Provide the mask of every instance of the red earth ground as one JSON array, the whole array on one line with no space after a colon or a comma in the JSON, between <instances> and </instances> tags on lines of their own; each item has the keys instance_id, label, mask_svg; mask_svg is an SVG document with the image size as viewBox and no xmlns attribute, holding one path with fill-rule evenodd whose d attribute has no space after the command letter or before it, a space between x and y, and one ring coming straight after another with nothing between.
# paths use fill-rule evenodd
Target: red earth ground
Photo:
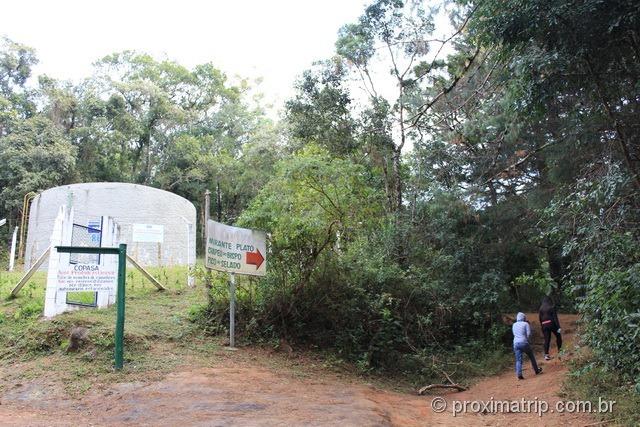
<instances>
[{"instance_id":1,"label":"red earth ground","mask_svg":"<svg viewBox=\"0 0 640 427\"><path fill-rule=\"evenodd\" d=\"M235 358L231 355L212 367L194 369L182 368L157 381L115 384L99 391L90 391L77 399L70 398L39 381L17 385L5 391L0 403L0 426L120 426L125 425L148 426L285 426L293 425L330 426L459 426L463 425L484 426L530 425L551 426L583 426L595 423L591 415L582 413L547 413L540 416L535 413L470 413L454 415L451 410L455 401L518 401L522 398L547 402L551 410L560 399L559 392L567 370L564 361L556 358L549 362L539 361L544 370L543 375L533 376L530 365L525 359L525 380L519 381L512 370L482 380L462 393L448 392L442 395L449 406L443 413L435 413L430 404L438 394L421 396L382 390L367 384L324 372L320 374L302 375L293 371L252 363L250 358ZM563 326L565 340L570 347L574 334L577 316L563 315L559 318ZM536 341L541 341L538 330Z\"/></svg>"}]
</instances>

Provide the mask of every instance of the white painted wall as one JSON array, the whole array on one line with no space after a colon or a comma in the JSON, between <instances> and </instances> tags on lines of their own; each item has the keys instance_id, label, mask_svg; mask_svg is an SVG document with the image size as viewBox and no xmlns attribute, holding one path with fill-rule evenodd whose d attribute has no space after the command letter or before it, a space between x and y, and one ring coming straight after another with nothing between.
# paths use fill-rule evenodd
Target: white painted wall
<instances>
[{"instance_id":1,"label":"white painted wall","mask_svg":"<svg viewBox=\"0 0 640 427\"><path fill-rule=\"evenodd\" d=\"M142 185L122 183L84 183L51 188L39 194L31 204L25 256L25 267L28 268L48 246L56 216L61 206L73 207L75 214L75 223L86 225L92 220L99 220L101 216L110 216L119 226L120 243L128 244L127 252L145 266L194 264L196 253L196 210L193 204L185 199L172 193ZM158 243L137 243L131 242L133 223L164 225L164 241L160 249L160 260L158 254ZM194 225L189 228L184 221ZM41 269L47 269L46 262Z\"/></svg>"}]
</instances>

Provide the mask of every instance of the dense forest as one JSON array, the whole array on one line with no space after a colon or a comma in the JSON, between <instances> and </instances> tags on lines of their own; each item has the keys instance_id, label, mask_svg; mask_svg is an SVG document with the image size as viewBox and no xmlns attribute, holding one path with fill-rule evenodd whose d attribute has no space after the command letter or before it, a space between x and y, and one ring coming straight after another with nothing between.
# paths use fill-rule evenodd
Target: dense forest
<instances>
[{"instance_id":1,"label":"dense forest","mask_svg":"<svg viewBox=\"0 0 640 427\"><path fill-rule=\"evenodd\" d=\"M213 193L212 219L270 232L269 275L239 299L239 327L248 338L283 337L289 341L331 350L364 369L413 372L430 368L423 361L436 352L459 348L471 352L503 345L502 313L535 308L544 294L551 295L565 311L577 311L583 318L582 340L593 352L594 366L615 371L624 382L640 380L640 114L640 5L637 1L557 0L452 1L433 8L423 1L377 0L354 22L343 25L336 37L334 57L321 59L295 82L296 95L286 102L279 121L268 117L247 81L232 81L211 63L190 68L138 52L118 52L96 61L94 74L77 84L31 74L38 57L34 50L8 38L0 41L0 217L16 225L26 193L73 182L114 181L140 183L180 194L201 208L205 189ZM213 323L223 318L226 301L213 299L206 313ZM11 227L0 228L4 257ZM445 15L449 21L448 35L435 26Z\"/></svg>"}]
</instances>

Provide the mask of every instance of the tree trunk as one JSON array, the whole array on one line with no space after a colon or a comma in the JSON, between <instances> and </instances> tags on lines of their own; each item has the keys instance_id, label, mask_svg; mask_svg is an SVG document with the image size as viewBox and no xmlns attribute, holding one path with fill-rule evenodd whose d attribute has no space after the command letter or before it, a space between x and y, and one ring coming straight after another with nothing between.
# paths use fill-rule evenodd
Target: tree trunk
<instances>
[{"instance_id":1,"label":"tree trunk","mask_svg":"<svg viewBox=\"0 0 640 427\"><path fill-rule=\"evenodd\" d=\"M396 212L401 212L403 205L403 184L401 174L401 148L393 148L392 176L394 188L394 203L393 210Z\"/></svg>"},{"instance_id":2,"label":"tree trunk","mask_svg":"<svg viewBox=\"0 0 640 427\"><path fill-rule=\"evenodd\" d=\"M497 193L493 180L490 180L488 183L489 191L490 189L490 195L492 207L497 205Z\"/></svg>"},{"instance_id":3,"label":"tree trunk","mask_svg":"<svg viewBox=\"0 0 640 427\"><path fill-rule=\"evenodd\" d=\"M557 303L562 293L565 271L565 265L561 247L557 246L552 246L547 248L547 258L549 266L549 272L551 277L556 284L556 289L552 292L555 302Z\"/></svg>"}]
</instances>

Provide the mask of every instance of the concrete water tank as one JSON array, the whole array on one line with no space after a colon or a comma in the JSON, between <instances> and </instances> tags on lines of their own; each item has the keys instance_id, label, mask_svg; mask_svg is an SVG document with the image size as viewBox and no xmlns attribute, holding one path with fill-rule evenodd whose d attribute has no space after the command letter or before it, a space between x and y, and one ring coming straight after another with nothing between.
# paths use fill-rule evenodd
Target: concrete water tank
<instances>
[{"instance_id":1,"label":"concrete water tank","mask_svg":"<svg viewBox=\"0 0 640 427\"><path fill-rule=\"evenodd\" d=\"M44 191L33 199L30 209L28 231L25 254L25 267L29 268L48 246L55 219L60 206L74 206L74 223L83 226L94 227L100 220L100 216L111 216L119 225L119 241L128 245L127 252L145 266L165 266L194 264L196 255L196 210L193 204L184 198L169 192L141 185L124 183L84 183L56 187ZM163 233L162 243L146 241L140 238L140 230L146 226ZM41 269L47 268L45 263Z\"/></svg>"}]
</instances>

